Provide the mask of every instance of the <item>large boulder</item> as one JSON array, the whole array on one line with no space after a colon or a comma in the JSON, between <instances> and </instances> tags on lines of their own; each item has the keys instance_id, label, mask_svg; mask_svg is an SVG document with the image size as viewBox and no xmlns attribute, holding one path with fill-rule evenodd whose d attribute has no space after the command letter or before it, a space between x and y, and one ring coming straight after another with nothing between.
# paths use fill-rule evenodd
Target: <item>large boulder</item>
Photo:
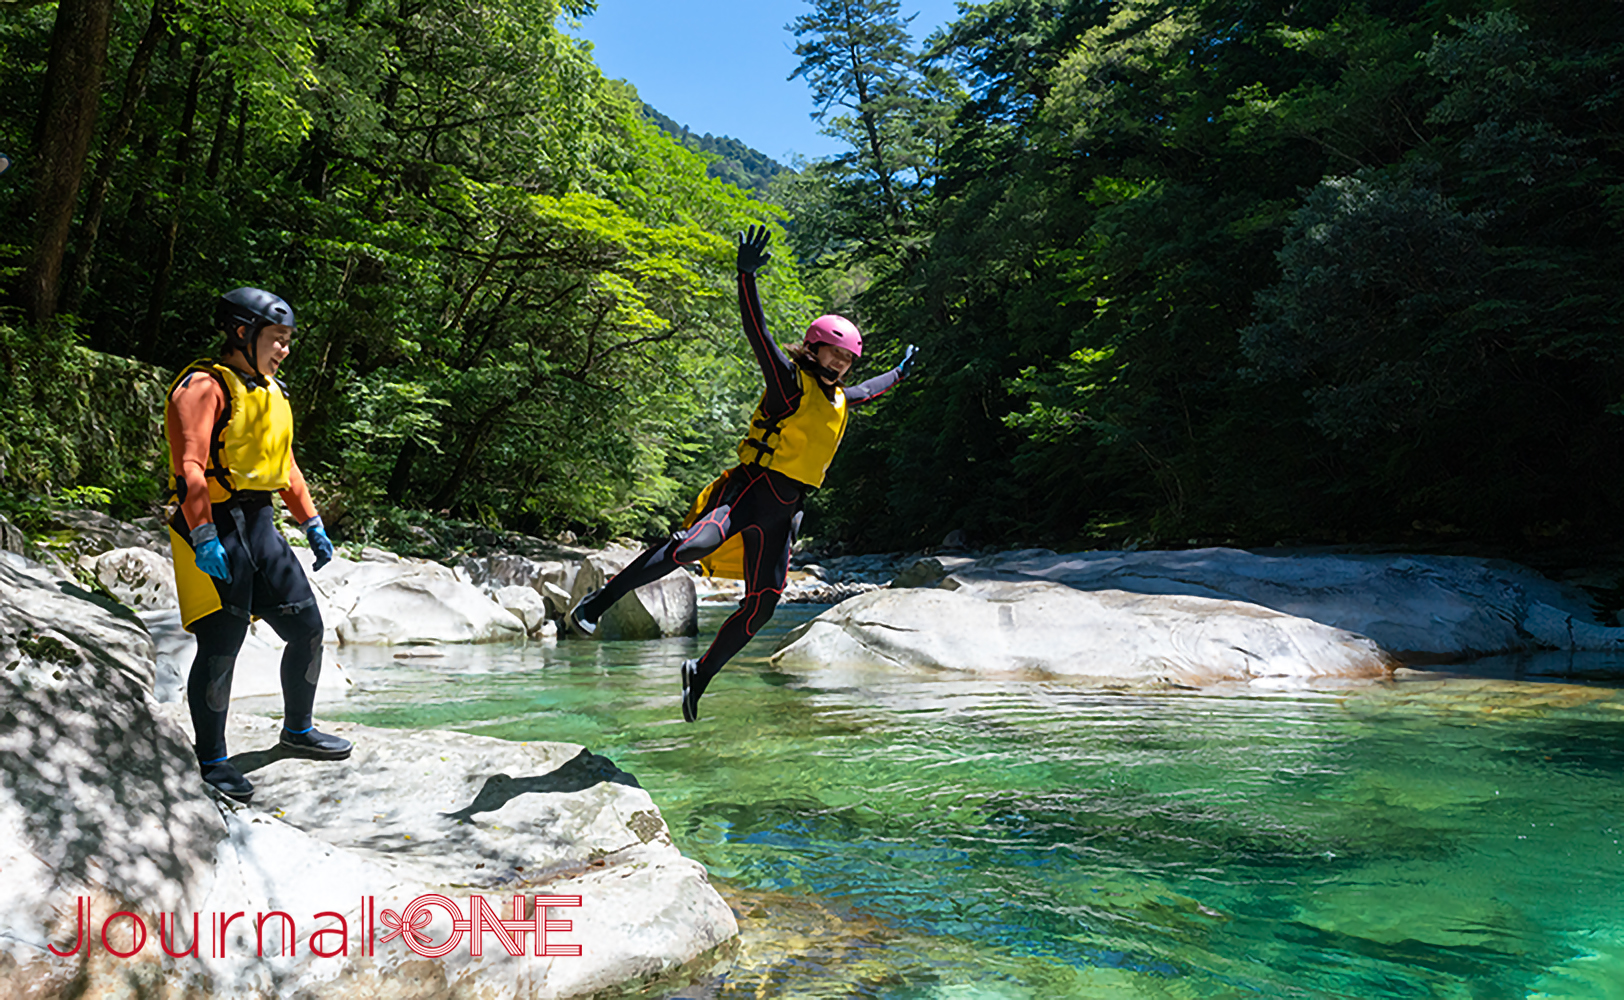
<instances>
[{"instance_id":1,"label":"large boulder","mask_svg":"<svg viewBox=\"0 0 1624 1000\"><path fill-rule=\"evenodd\" d=\"M1193 596L1245 602L1367 636L1395 655L1412 660L1451 660L1560 642L1569 634L1563 618L1593 623L1586 597L1525 567L1498 560L1429 555L1256 552L1219 548L1181 551L1089 552L1060 555L1045 550L1005 553L948 570L934 584L946 588L971 588L1007 581L1048 581L1081 590L1119 590L1145 595ZM928 586L931 577L915 568L915 581Z\"/></svg>"},{"instance_id":2,"label":"large boulder","mask_svg":"<svg viewBox=\"0 0 1624 1000\"><path fill-rule=\"evenodd\" d=\"M429 645L523 640L526 632L524 623L475 586L458 578L456 571L429 560L407 558L373 549L364 549L359 560L336 557L319 571L313 570L313 558L308 549L296 548L294 552L306 570L316 593L325 623L340 644L393 645Z\"/></svg>"},{"instance_id":3,"label":"large boulder","mask_svg":"<svg viewBox=\"0 0 1624 1000\"><path fill-rule=\"evenodd\" d=\"M168 527L156 518L148 517L132 522L124 522L98 511L79 509L58 509L48 515L53 527L34 540L52 548L70 560L99 554L121 548L143 547L164 556L169 554Z\"/></svg>"},{"instance_id":4,"label":"large boulder","mask_svg":"<svg viewBox=\"0 0 1624 1000\"><path fill-rule=\"evenodd\" d=\"M393 645L424 645L510 641L522 639L527 632L523 622L471 586L457 581L414 575L395 579L361 592L336 630L341 644Z\"/></svg>"},{"instance_id":5,"label":"large boulder","mask_svg":"<svg viewBox=\"0 0 1624 1000\"><path fill-rule=\"evenodd\" d=\"M600 619L595 637L603 639L641 640L675 636L692 636L698 633L697 600L694 580L688 573L679 571L637 589L620 600ZM604 584L640 554L629 549L607 549L584 558L571 593L572 604Z\"/></svg>"},{"instance_id":6,"label":"large boulder","mask_svg":"<svg viewBox=\"0 0 1624 1000\"><path fill-rule=\"evenodd\" d=\"M1198 597L1137 595L1116 591L1083 592L1052 583L1022 582L983 588L979 591L926 589L872 591L844 602L791 632L771 658L780 669L818 670L826 664L911 670L1060 676L1128 686L1204 685L1227 681L1384 676L1396 663L1373 642L1362 636L1248 604Z\"/></svg>"},{"instance_id":7,"label":"large boulder","mask_svg":"<svg viewBox=\"0 0 1624 1000\"><path fill-rule=\"evenodd\" d=\"M249 1000L289 997L567 997L612 990L686 965L737 933L735 920L698 865L677 853L659 810L631 776L579 746L331 726L357 743L349 761L321 763L284 758L276 748L277 720L233 713L230 736L236 761L257 783L256 806L243 806L214 797L197 777L183 706L156 706L146 693L153 674L152 645L137 620L63 591L63 584L0 565L0 823L0 996L227 996ZM581 955L534 955L509 955L493 932L481 935L482 957L473 957L468 934L443 957L421 952L454 932L443 907L429 909L423 927L401 916L432 893L469 918L476 897L505 919L520 895L532 928L535 895L579 897L580 905L553 905L548 945L581 946ZM415 935L386 940L394 921Z\"/></svg>"}]
</instances>

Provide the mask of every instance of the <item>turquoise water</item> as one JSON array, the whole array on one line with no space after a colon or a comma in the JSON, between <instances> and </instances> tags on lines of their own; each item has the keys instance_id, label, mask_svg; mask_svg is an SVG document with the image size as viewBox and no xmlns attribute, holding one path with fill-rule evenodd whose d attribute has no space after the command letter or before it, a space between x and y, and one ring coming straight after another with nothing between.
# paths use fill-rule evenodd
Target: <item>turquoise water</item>
<instances>
[{"instance_id":1,"label":"turquoise water","mask_svg":"<svg viewBox=\"0 0 1624 1000\"><path fill-rule=\"evenodd\" d=\"M493 737L580 743L636 775L660 806L680 850L705 864L741 919L741 937L704 967L642 989L645 997L1108 998L1624 998L1624 697L1604 681L1584 684L1420 675L1394 683L1324 693L1114 694L1043 681L776 671L765 659L784 631L822 609L792 605L713 683L694 726L680 722L676 666L706 643L725 611L704 609L699 639L628 643L565 641L551 646L450 648L438 659L394 660L391 650L342 650L339 657L359 684L340 717L386 727L455 729Z\"/></svg>"}]
</instances>

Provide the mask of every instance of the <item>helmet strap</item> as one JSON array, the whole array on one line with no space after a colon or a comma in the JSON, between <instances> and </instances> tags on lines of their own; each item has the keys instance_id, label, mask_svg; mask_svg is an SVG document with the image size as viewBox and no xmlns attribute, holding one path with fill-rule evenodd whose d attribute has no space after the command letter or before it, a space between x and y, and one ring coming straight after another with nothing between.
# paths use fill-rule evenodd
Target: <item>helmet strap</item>
<instances>
[{"instance_id":1,"label":"helmet strap","mask_svg":"<svg viewBox=\"0 0 1624 1000\"><path fill-rule=\"evenodd\" d=\"M258 386L264 377L258 368L257 351L258 334L263 328L264 324L234 324L229 338L236 343L229 344L228 349L235 349L247 363L248 369L246 383L251 386ZM236 332L239 327L244 333Z\"/></svg>"},{"instance_id":2,"label":"helmet strap","mask_svg":"<svg viewBox=\"0 0 1624 1000\"><path fill-rule=\"evenodd\" d=\"M843 376L829 368L819 363L812 356L803 356L796 359L802 368L827 384L837 386L841 385Z\"/></svg>"}]
</instances>

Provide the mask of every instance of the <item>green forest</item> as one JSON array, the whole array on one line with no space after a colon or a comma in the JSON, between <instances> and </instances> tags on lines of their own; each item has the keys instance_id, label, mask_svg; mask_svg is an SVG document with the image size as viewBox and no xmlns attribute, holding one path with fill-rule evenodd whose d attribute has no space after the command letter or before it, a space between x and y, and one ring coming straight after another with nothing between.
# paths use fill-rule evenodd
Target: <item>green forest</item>
<instances>
[{"instance_id":1,"label":"green forest","mask_svg":"<svg viewBox=\"0 0 1624 1000\"><path fill-rule=\"evenodd\" d=\"M707 172L710 176L759 194L765 194L774 176L786 169L783 165L764 154L729 136L714 136L710 133L697 134L645 103L643 107L644 115L685 146L709 157Z\"/></svg>"},{"instance_id":2,"label":"green forest","mask_svg":"<svg viewBox=\"0 0 1624 1000\"><path fill-rule=\"evenodd\" d=\"M299 332L285 374L295 395L299 457L337 540L388 542L448 522L599 541L664 533L699 487L727 465L760 389L733 296L733 235L752 223L771 226L780 248L760 278L770 324L786 343L824 310L850 314L865 332L864 378L919 344L921 367L905 386L860 414L807 518L812 541L858 552L934 545L956 530L978 545L1083 547L1364 543L1526 548L1617 544L1624 477L1624 8L1617 3L1445 0L1000 0L966 4L946 29L916 39L897 0L809 0L785 30L820 123L848 152L762 177L712 169L728 152L688 148L651 118L633 87L604 77L568 26L595 7L589 0L149 0L23 0L0 18L0 149L15 162L0 178L0 504L20 516L49 503L96 502L125 517L153 509L162 487L161 398L170 372L213 349L212 298L243 283L272 289L299 310Z\"/></svg>"}]
</instances>

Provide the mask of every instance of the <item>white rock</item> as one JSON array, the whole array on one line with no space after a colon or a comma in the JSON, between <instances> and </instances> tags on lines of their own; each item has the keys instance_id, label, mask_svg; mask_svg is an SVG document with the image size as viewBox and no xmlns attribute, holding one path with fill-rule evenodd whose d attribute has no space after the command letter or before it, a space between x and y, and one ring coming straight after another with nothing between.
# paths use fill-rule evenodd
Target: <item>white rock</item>
<instances>
[{"instance_id":1,"label":"white rock","mask_svg":"<svg viewBox=\"0 0 1624 1000\"><path fill-rule=\"evenodd\" d=\"M687 572L675 571L657 581L638 588L617 602L599 621L595 638L636 640L697 635L697 598L693 579ZM602 586L641 553L628 549L608 549L585 557L571 593L571 605L593 590Z\"/></svg>"},{"instance_id":2,"label":"white rock","mask_svg":"<svg viewBox=\"0 0 1624 1000\"><path fill-rule=\"evenodd\" d=\"M543 598L550 616L562 618L568 611L571 606L571 593L561 585L548 581L542 581L537 589Z\"/></svg>"},{"instance_id":3,"label":"white rock","mask_svg":"<svg viewBox=\"0 0 1624 1000\"><path fill-rule=\"evenodd\" d=\"M416 574L395 578L360 591L337 630L340 644L393 645L422 645L511 641L523 638L526 630L522 621L493 602L473 586L450 578Z\"/></svg>"},{"instance_id":4,"label":"white rock","mask_svg":"<svg viewBox=\"0 0 1624 1000\"><path fill-rule=\"evenodd\" d=\"M113 549L91 559L92 571L99 582L124 604L139 610L175 608L179 605L173 567L170 558L143 547Z\"/></svg>"},{"instance_id":5,"label":"white rock","mask_svg":"<svg viewBox=\"0 0 1624 1000\"><path fill-rule=\"evenodd\" d=\"M237 762L257 784L255 807L224 803L204 789L192 758L182 705L157 706L145 693L153 672L151 643L139 623L0 564L0 681L0 996L114 995L281 997L563 998L631 985L692 961L737 933L735 920L698 865L678 854L656 806L630 776L574 745L520 744L453 733L400 733L341 724L325 726L356 741L355 755L341 763L285 759L275 750L277 720L233 713L229 737ZM583 905L550 911L574 927L549 935L549 944L580 944L582 956L510 956L486 933L482 958L471 957L467 940L441 958L421 957L399 940L383 942L386 915L431 892L446 895L465 917L476 893L506 918L513 895L579 895ZM141 918L147 933L142 951L116 958L101 945L101 923L121 909ZM282 955L279 918L269 921L264 956L256 955L255 919L276 910L295 921L296 954ZM191 941L193 912L198 913L199 954L168 958L159 949L159 916L171 913L170 945ZM312 932L337 926L346 921L348 953L322 958L310 948ZM58 958L46 945L73 946L80 898L90 903L85 952ZM121 916L108 935L114 947L128 947L133 920ZM443 941L450 927L442 916L427 928ZM373 955L361 945L370 922ZM216 931L218 917L232 917L229 930Z\"/></svg>"},{"instance_id":6,"label":"white rock","mask_svg":"<svg viewBox=\"0 0 1624 1000\"><path fill-rule=\"evenodd\" d=\"M1004 553L954 571L940 586L972 588L1001 580L1047 580L1083 590L1114 589L1149 595L1188 595L1243 601L1365 635L1397 655L1455 658L1526 649L1538 644L1520 628L1537 602L1587 622L1592 621L1585 598L1524 567L1501 561L1447 556L1298 553L1269 554L1219 548L1178 551L1054 553Z\"/></svg>"},{"instance_id":7,"label":"white rock","mask_svg":"<svg viewBox=\"0 0 1624 1000\"><path fill-rule=\"evenodd\" d=\"M1009 583L979 592L922 589L873 591L843 602L792 632L771 659L783 669L815 669L827 663L973 673L1034 673L1134 685L1197 685L1268 678L1373 677L1389 673L1394 662L1368 638L1244 603L1193 597L1136 595L1115 591L1083 592L1052 583Z\"/></svg>"},{"instance_id":8,"label":"white rock","mask_svg":"<svg viewBox=\"0 0 1624 1000\"><path fill-rule=\"evenodd\" d=\"M313 558L308 549L295 547L294 553L306 570L330 637L341 644L398 645L494 642L521 639L525 632L524 622L495 604L476 587L458 577L454 570L429 560L406 558L376 549L365 549L359 561L337 556L318 571L313 569Z\"/></svg>"},{"instance_id":9,"label":"white rock","mask_svg":"<svg viewBox=\"0 0 1624 1000\"><path fill-rule=\"evenodd\" d=\"M528 586L508 586L497 590L492 596L496 603L511 614L520 619L527 634L536 634L548 621L547 606L541 595Z\"/></svg>"}]
</instances>

